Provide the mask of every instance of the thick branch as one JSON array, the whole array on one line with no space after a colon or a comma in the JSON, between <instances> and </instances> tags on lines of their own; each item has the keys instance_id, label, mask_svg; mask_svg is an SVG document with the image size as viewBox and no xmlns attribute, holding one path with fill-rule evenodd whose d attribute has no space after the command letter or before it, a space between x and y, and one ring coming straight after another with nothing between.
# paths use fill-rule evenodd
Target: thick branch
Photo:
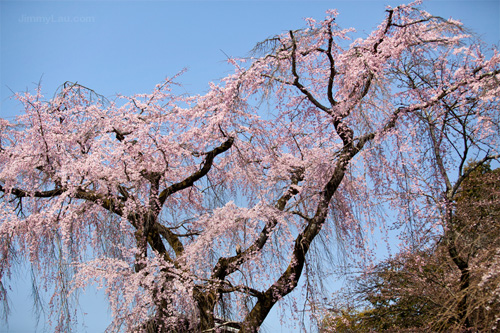
<instances>
[{"instance_id":1,"label":"thick branch","mask_svg":"<svg viewBox=\"0 0 500 333\"><path fill-rule=\"evenodd\" d=\"M27 191L17 188L5 189L1 184L0 186L0 192L9 193L9 192L19 198L27 197L48 198L55 197L61 195L66 189L62 188L52 189L54 190L42 191L37 191L31 192Z\"/></svg>"},{"instance_id":2,"label":"thick branch","mask_svg":"<svg viewBox=\"0 0 500 333\"><path fill-rule=\"evenodd\" d=\"M121 216L123 216L122 206L122 202L117 202L116 199L107 197L103 195L92 192L86 191L79 189L72 197L93 202L104 208L109 211ZM51 190L45 191L37 191L31 192L17 188L6 189L0 184L0 192L10 193L18 198L30 197L39 198L51 198L56 197L64 193L68 189L64 188L59 188Z\"/></svg>"},{"instance_id":3,"label":"thick branch","mask_svg":"<svg viewBox=\"0 0 500 333\"><path fill-rule=\"evenodd\" d=\"M73 196L74 198L83 200L90 201L98 205L111 212L123 217L124 213L123 212L123 203L118 201L114 198L107 197L103 195L92 192L79 189Z\"/></svg>"},{"instance_id":4,"label":"thick branch","mask_svg":"<svg viewBox=\"0 0 500 333\"><path fill-rule=\"evenodd\" d=\"M333 39L333 35L331 29L331 23L328 23L328 31L329 35L328 42L328 48L326 52L330 65L330 74L328 79L327 96L330 103L332 107L336 105L337 103L334 98L333 95L333 85L334 79L336 75L335 62L332 53Z\"/></svg>"},{"instance_id":5,"label":"thick branch","mask_svg":"<svg viewBox=\"0 0 500 333\"><path fill-rule=\"evenodd\" d=\"M491 155L487 154L484 158L479 161L476 162L471 164L467 170L461 175L459 177L455 184L451 193L450 193L453 197L460 187L463 181L474 171L479 167L485 164L486 162L500 158L500 154L495 155Z\"/></svg>"},{"instance_id":6,"label":"thick branch","mask_svg":"<svg viewBox=\"0 0 500 333\"><path fill-rule=\"evenodd\" d=\"M321 193L321 198L318 204L315 215L309 222L303 232L297 237L295 241L291 259L289 265L285 271L275 283L259 296L257 302L245 319L243 323L241 332L256 332L264 320L275 303L292 291L297 285L301 275L307 253L313 240L317 236L326 220L328 213L328 206L334 194L342 182L348 164L359 150L352 147L344 147L343 153L336 166L332 176Z\"/></svg>"},{"instance_id":7,"label":"thick branch","mask_svg":"<svg viewBox=\"0 0 500 333\"><path fill-rule=\"evenodd\" d=\"M310 102L320 109L331 115L332 115L332 110L328 108L319 102L299 81L299 76L297 71L296 60L296 51L297 47L293 32L294 31L289 32L292 42L292 51L291 55L292 69L292 73L294 77L293 85L297 87L308 99Z\"/></svg>"},{"instance_id":8,"label":"thick branch","mask_svg":"<svg viewBox=\"0 0 500 333\"><path fill-rule=\"evenodd\" d=\"M174 233L166 227L158 222L154 224L152 232L156 233L164 237L167 241L174 251L177 257L179 257L184 252L184 248L182 243L179 239L179 236Z\"/></svg>"},{"instance_id":9,"label":"thick branch","mask_svg":"<svg viewBox=\"0 0 500 333\"><path fill-rule=\"evenodd\" d=\"M392 24L393 10L387 10L388 14L389 13L386 24L383 34L379 39L374 45L373 50L375 54L378 50L378 46L383 42L384 38L387 33L389 29Z\"/></svg>"},{"instance_id":10,"label":"thick branch","mask_svg":"<svg viewBox=\"0 0 500 333\"><path fill-rule=\"evenodd\" d=\"M161 207L170 195L187 188L191 186L198 180L205 176L208 173L212 166L214 158L218 155L230 149L233 144L234 140L233 138L229 138L220 146L215 148L206 154L205 160L202 167L191 175L182 181L177 183L173 184L167 188L162 191L159 196L159 201Z\"/></svg>"},{"instance_id":11,"label":"thick branch","mask_svg":"<svg viewBox=\"0 0 500 333\"><path fill-rule=\"evenodd\" d=\"M214 268L212 278L215 279L224 280L226 276L236 271L238 267L249 259L252 254L261 250L268 240L271 233L279 221L274 218L270 218L260 233L258 238L245 250L235 256L229 258L225 257L219 258L218 262ZM300 168L292 174L292 183L288 189L277 201L275 207L282 212L285 208L289 200L298 193L298 191L295 186L301 181L303 181L304 169Z\"/></svg>"}]
</instances>

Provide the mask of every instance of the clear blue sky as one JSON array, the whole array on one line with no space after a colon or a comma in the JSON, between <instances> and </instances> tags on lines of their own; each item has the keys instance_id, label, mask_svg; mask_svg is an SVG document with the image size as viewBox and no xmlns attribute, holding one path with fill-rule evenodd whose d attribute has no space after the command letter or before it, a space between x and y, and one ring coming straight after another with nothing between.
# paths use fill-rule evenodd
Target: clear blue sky
<instances>
[{"instance_id":1,"label":"clear blue sky","mask_svg":"<svg viewBox=\"0 0 500 333\"><path fill-rule=\"evenodd\" d=\"M52 96L58 86L67 81L76 81L110 98L117 93L126 94L149 92L167 76L171 76L185 68L189 69L180 79L187 93L196 94L206 92L209 81L216 81L232 71L225 61L226 56L246 56L256 43L270 36L294 29L304 27L303 17L323 18L326 9L337 8L340 13L337 22L343 27L355 27L361 36L368 34L384 17L385 5L398 5L398 1L369 0L341 1L92 1L0 1L1 22L0 55L0 86L1 92L0 117L12 119L21 112L19 105L8 98L15 92L33 89L41 79L45 96ZM424 7L432 14L460 20L480 35L490 44L498 44L500 37L500 1L458 1L432 0L424 3ZM34 332L31 316L29 273L20 272L18 287L13 290L11 299L15 305L8 329L0 324L0 332ZM92 294L81 301L82 309L90 314L84 318L89 332L102 332L109 320L104 303ZM269 331L291 332L289 328L280 329L275 316L264 323Z\"/></svg>"}]
</instances>

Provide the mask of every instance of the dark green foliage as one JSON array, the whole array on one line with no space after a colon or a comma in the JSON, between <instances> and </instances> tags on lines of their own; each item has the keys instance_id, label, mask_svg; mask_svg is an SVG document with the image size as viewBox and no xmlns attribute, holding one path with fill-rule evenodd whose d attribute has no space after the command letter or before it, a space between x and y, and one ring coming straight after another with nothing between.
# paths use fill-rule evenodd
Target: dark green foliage
<instances>
[{"instance_id":1,"label":"dark green foliage","mask_svg":"<svg viewBox=\"0 0 500 333\"><path fill-rule=\"evenodd\" d=\"M500 169L491 170L490 165L481 165L470 170L468 175L461 184L454 201L453 218L449 221L441 239L427 249L399 255L380 264L370 273L364 275L355 282L354 290L346 295L344 302L350 305L339 310L333 310L323 319L322 331L351 332L484 332L496 331L500 319Z\"/></svg>"}]
</instances>

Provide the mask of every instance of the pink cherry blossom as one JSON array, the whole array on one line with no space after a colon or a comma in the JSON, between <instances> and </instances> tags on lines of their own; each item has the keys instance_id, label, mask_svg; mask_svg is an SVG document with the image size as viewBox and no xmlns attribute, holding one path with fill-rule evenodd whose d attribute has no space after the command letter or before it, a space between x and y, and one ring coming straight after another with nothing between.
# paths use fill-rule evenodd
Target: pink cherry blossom
<instances>
[{"instance_id":1,"label":"pink cherry blossom","mask_svg":"<svg viewBox=\"0 0 500 333\"><path fill-rule=\"evenodd\" d=\"M277 302L297 306L288 294L297 288L300 276L306 276L311 285L320 282L323 272L308 265L326 266L322 252L367 264L374 257L369 234L389 217L383 210L390 207L400 227L411 225L415 243L425 243L442 228L439 221L454 187L446 177L453 171L462 176L461 160L476 157L480 162L498 158L499 53L487 56L463 33L458 22L442 20L414 7L417 3L388 9L386 18L367 38L349 41L350 29L340 29L335 22L336 11L329 11L324 21L307 20L308 29L291 31L267 40L257 48L263 53L251 59L231 59L236 71L218 83L212 83L207 95L186 97L173 94L171 88L180 79L176 77L157 85L150 94L140 94L109 101L85 86L66 82L52 99L43 97L40 90L15 96L24 106L24 113L13 121L0 120L0 299L6 300L10 273L18 258L29 260L47 290L56 290L50 302L56 330L64 331L75 321L66 301L78 289L94 283L107 293L113 317L109 331L168 331L173 328L202 331L224 326L238 328L243 332L255 332ZM456 128L461 124L465 127L467 152L463 151L463 136Z\"/></svg>"}]
</instances>

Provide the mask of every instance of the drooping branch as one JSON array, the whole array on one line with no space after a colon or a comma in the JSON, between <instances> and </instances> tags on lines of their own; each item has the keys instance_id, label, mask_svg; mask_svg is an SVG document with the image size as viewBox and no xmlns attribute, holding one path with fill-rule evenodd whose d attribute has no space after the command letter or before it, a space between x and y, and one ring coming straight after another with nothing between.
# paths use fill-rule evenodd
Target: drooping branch
<instances>
[{"instance_id":1,"label":"drooping branch","mask_svg":"<svg viewBox=\"0 0 500 333\"><path fill-rule=\"evenodd\" d=\"M306 275L314 241L324 228L333 210L337 229L347 233L358 228L350 219L365 218L362 210L394 190L398 191L394 204L406 204L399 198L419 191L419 181L437 170L418 170L427 153L418 147L394 158L381 156L392 141L403 133L416 142L419 134L411 121L428 107L431 113L456 94L462 102L477 93L478 105L497 92L493 81L499 75L484 80L497 62L474 57L475 67L450 67L453 78L439 76L442 64L428 65L414 62L430 54L454 61L460 54L434 47L451 45L462 38L423 12L402 6L391 10L377 30L366 39L343 50L349 29L338 31L331 15L319 24L309 21L311 28L291 31L262 45L269 54L249 60L199 99L201 107L183 108L197 99L174 96L167 83L157 86L152 95L141 94L128 98L124 107L103 109L76 89L67 89L54 102L56 109L47 114L36 114L39 94L25 99L34 102L24 124L32 137L40 138L40 144L32 148L17 129L1 133L0 138L12 136L12 144L0 146L0 179L0 200L14 202L0 206L19 211L27 197L39 207L68 210L67 218L82 219L69 228L95 227L95 234L80 239L98 256L107 255L106 249L95 248L94 236L118 243L135 236L137 247L135 263L138 274L129 272L132 258L111 260L106 269L91 274L120 283L127 288L108 288L110 297L125 301L117 309L116 327L123 325L122 318L132 318L125 330L147 328L151 331L191 330L207 332L235 328L245 332L257 330L277 302L295 289L302 274ZM236 170L233 163L214 164L217 156L226 154L235 145L220 125L219 130L207 125L217 121L224 116L224 127L236 129L241 143ZM451 114L436 120L435 149L448 139L447 134L466 133L471 127L444 128ZM212 208L232 199L232 203L214 212L213 219L191 230L187 225ZM210 188L223 188L224 197L217 201L195 186L205 178ZM275 279L256 287L246 277L262 271ZM214 186L207 177L215 170L233 174ZM259 98L270 98L273 111L262 117ZM480 152L491 148L490 159L498 153L493 140L478 143ZM362 181L363 168L371 175L380 170L380 182ZM458 242L450 255L467 262ZM283 181L283 172L298 159L301 164ZM414 157L413 169L400 173L397 168ZM373 144L357 165L350 166L367 144ZM243 214L259 227L248 232L249 224L238 222ZM80 214L81 207L95 210L94 220L86 221L87 214ZM121 234L115 223L126 219L132 224ZM411 176L415 176L416 186L398 187ZM229 108L235 97L240 101L236 113ZM170 170L179 177L168 183L165 177ZM249 306L249 311L243 319L236 311ZM203 150L191 149L204 144L206 139L212 144ZM26 239L43 250L43 245L26 235ZM106 220L109 211L122 217ZM474 132L465 144L475 145ZM410 62L405 73L393 74ZM186 220L176 227L167 221ZM188 150L192 154L187 163L183 157ZM445 164L449 152L441 150ZM224 257L211 257L218 253L226 253ZM350 216L346 222L337 216Z\"/></svg>"}]
</instances>

